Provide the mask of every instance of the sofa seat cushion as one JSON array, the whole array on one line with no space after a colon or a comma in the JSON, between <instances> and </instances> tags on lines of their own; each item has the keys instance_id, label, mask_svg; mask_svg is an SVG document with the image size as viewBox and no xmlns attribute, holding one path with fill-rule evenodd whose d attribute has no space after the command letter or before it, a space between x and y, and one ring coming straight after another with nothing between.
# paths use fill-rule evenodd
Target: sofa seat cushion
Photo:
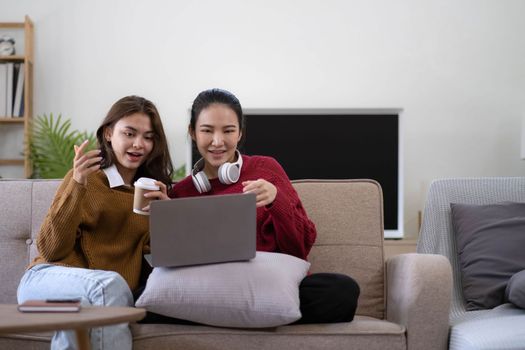
<instances>
[{"instance_id":1,"label":"sofa seat cushion","mask_svg":"<svg viewBox=\"0 0 525 350\"><path fill-rule=\"evenodd\" d=\"M510 279L507 285L505 292L505 296L506 300L510 302L516 306L520 308L525 309L525 269L513 275Z\"/></svg>"},{"instance_id":2,"label":"sofa seat cushion","mask_svg":"<svg viewBox=\"0 0 525 350\"><path fill-rule=\"evenodd\" d=\"M36 333L16 333L2 334L0 338L0 349L18 349L45 350L49 350L50 346L50 342L53 332L42 332Z\"/></svg>"},{"instance_id":3,"label":"sofa seat cushion","mask_svg":"<svg viewBox=\"0 0 525 350\"><path fill-rule=\"evenodd\" d=\"M321 349L325 348L338 349L406 349L405 328L398 324L365 316L356 316L353 322L347 323L297 325L282 326L276 328L254 329L242 329L220 328L205 326L197 326L162 324L133 324L131 327L134 338L134 349L211 349L248 349L252 348L273 350L278 349Z\"/></svg>"},{"instance_id":4,"label":"sofa seat cushion","mask_svg":"<svg viewBox=\"0 0 525 350\"><path fill-rule=\"evenodd\" d=\"M252 348L273 350L278 349L306 349L339 348L358 349L363 348L368 350L381 349L406 349L405 328L398 324L365 316L356 316L353 322L346 323L295 325L261 329L239 329L221 328L206 326L196 326L165 324L130 324L134 339L133 349L140 349L233 349L245 349ZM17 334L5 335L0 338L0 349L22 349L26 348L37 349L49 349L49 342L53 333L45 333Z\"/></svg>"},{"instance_id":5,"label":"sofa seat cushion","mask_svg":"<svg viewBox=\"0 0 525 350\"><path fill-rule=\"evenodd\" d=\"M457 323L451 327L450 340L450 350L464 350L505 349L523 349L525 342L525 310L517 308L510 304L504 304L493 309L489 310L467 312L463 317L463 321L457 320Z\"/></svg>"}]
</instances>

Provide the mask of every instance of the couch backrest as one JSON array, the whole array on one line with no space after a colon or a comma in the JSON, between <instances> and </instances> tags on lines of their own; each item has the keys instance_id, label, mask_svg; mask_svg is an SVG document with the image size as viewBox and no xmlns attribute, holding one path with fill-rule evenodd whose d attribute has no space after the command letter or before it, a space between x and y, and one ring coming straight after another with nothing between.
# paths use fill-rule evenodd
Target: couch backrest
<instances>
[{"instance_id":1,"label":"couch backrest","mask_svg":"<svg viewBox=\"0 0 525 350\"><path fill-rule=\"evenodd\" d=\"M297 180L292 182L309 216L316 226L318 233L317 239L309 256L309 260L312 264L311 272L337 272L350 275L359 283L361 290L358 306L357 314L369 316L383 319L384 313L384 267L383 244L383 208L382 191L379 184L372 180Z\"/></svg>"},{"instance_id":2,"label":"couch backrest","mask_svg":"<svg viewBox=\"0 0 525 350\"><path fill-rule=\"evenodd\" d=\"M383 318L384 314L384 278L382 192L379 184L371 180L298 180L293 183L309 216L316 225L318 232L317 240L309 256L313 272L337 272L347 274L355 278L361 287L361 292L357 314ZM0 180L0 260L0 303L16 303L16 289L27 265L37 255L35 238L61 180Z\"/></svg>"},{"instance_id":3,"label":"couch backrest","mask_svg":"<svg viewBox=\"0 0 525 350\"><path fill-rule=\"evenodd\" d=\"M48 210L57 188L61 180L0 180L0 303L16 303L16 289L27 265L35 256L37 252L34 241L44 217Z\"/></svg>"},{"instance_id":4,"label":"couch backrest","mask_svg":"<svg viewBox=\"0 0 525 350\"><path fill-rule=\"evenodd\" d=\"M448 258L451 264L453 273L453 294L450 318L452 322L463 317L466 311L465 303L462 291L462 284L456 245L451 217L450 203L460 203L481 205L507 201L525 202L525 177L494 177L492 178L454 178L437 180L431 183L426 201L421 230L417 246L417 253L438 254L443 255Z\"/></svg>"}]
</instances>

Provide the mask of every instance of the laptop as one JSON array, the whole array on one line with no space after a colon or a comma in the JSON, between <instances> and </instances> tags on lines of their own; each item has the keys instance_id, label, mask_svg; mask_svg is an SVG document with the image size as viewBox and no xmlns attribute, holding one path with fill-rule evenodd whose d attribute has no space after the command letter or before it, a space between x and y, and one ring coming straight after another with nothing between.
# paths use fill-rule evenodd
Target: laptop
<instances>
[{"instance_id":1,"label":"laptop","mask_svg":"<svg viewBox=\"0 0 525 350\"><path fill-rule=\"evenodd\" d=\"M256 194L239 194L219 195L172 199L164 201L152 201L150 205L150 238L151 254L145 257L152 267L174 267L236 261L250 260L255 257L256 249Z\"/></svg>"}]
</instances>

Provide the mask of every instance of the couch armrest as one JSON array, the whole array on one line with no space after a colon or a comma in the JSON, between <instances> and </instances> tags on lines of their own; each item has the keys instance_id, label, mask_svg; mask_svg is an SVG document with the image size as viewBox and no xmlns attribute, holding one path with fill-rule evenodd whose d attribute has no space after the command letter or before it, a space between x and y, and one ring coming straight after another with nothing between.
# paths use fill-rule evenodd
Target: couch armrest
<instances>
[{"instance_id":1,"label":"couch armrest","mask_svg":"<svg viewBox=\"0 0 525 350\"><path fill-rule=\"evenodd\" d=\"M431 254L403 254L388 259L386 263L387 283L387 320L396 323L404 325L407 331L407 349L448 349L449 315L452 291L452 273L449 261L444 256Z\"/></svg>"}]
</instances>

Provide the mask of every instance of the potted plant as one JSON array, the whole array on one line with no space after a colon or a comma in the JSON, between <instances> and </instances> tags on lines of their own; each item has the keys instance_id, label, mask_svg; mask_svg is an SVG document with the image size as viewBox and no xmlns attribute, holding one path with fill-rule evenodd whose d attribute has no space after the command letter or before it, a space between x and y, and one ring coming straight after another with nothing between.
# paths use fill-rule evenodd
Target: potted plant
<instances>
[{"instance_id":1,"label":"potted plant","mask_svg":"<svg viewBox=\"0 0 525 350\"><path fill-rule=\"evenodd\" d=\"M88 150L96 148L96 139L93 133L84 132L80 132L76 130L71 130L71 123L70 119L62 119L60 113L56 119L52 113L48 115L37 116L33 123L33 131L29 143L30 158L33 164L33 171L32 178L63 178L72 167L74 156L74 145L79 144L86 139L89 140Z\"/></svg>"}]
</instances>

